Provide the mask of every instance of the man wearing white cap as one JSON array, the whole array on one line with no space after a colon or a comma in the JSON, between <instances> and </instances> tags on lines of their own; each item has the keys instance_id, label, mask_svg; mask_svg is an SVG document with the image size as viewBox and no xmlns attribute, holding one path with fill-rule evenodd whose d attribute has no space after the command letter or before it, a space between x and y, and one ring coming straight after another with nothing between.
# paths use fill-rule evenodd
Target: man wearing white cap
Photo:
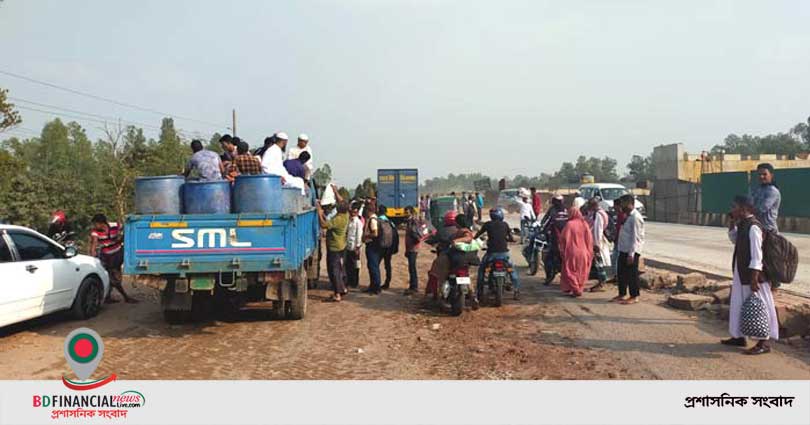
<instances>
[{"instance_id":1,"label":"man wearing white cap","mask_svg":"<svg viewBox=\"0 0 810 425\"><path fill-rule=\"evenodd\" d=\"M300 188L303 192L305 186L303 180L297 177L291 176L287 171L283 164L284 160L284 150L288 142L288 136L282 132L278 132L275 137L275 143L266 150L262 159L262 169L263 173L281 176L284 182L284 186Z\"/></svg>"},{"instance_id":2,"label":"man wearing white cap","mask_svg":"<svg viewBox=\"0 0 810 425\"><path fill-rule=\"evenodd\" d=\"M314 170L312 151L310 146L308 145L309 141L308 135L304 134L300 134L297 141L297 146L290 148L288 152L287 160L297 159L302 152L308 152L310 156L310 160L305 163L305 169L306 173L305 177L307 180L311 179L312 174Z\"/></svg>"}]
</instances>

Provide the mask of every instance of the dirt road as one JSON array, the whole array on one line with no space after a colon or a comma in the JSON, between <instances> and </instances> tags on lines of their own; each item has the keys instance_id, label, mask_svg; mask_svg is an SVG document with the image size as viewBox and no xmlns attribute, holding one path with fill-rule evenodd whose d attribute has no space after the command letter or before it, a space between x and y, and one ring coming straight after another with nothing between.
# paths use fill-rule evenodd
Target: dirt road
<instances>
[{"instance_id":1,"label":"dirt road","mask_svg":"<svg viewBox=\"0 0 810 425\"><path fill-rule=\"evenodd\" d=\"M432 302L421 296L403 297L408 272L403 255L395 257L393 288L377 297L352 292L343 303L324 302L330 292L322 289L310 292L308 317L302 321L271 321L269 312L257 311L244 312L234 320L185 325L164 324L154 289L134 287L143 302L136 305L115 304L107 307L98 317L84 323L53 316L0 329L0 379L56 379L69 371L62 354L63 339L74 327L87 326L97 330L105 340L105 355L96 377L114 372L122 379L683 379L810 379L810 355L782 343L770 356L752 358L717 344L725 325L714 319L688 315L663 307L654 295L646 296L642 305L620 306L604 302L610 294L602 293L575 300L559 296L555 286L543 287L538 278L525 278L522 301L509 300L503 308L485 308L454 318L440 314ZM421 271L429 269L430 254L424 250L419 261ZM364 273L361 285L368 281Z\"/></svg>"}]
</instances>

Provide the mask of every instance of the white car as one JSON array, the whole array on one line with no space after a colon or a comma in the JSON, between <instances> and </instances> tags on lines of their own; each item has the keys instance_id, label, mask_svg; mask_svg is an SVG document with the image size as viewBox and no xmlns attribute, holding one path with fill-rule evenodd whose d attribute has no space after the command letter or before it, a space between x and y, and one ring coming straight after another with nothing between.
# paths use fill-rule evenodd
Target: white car
<instances>
[{"instance_id":1,"label":"white car","mask_svg":"<svg viewBox=\"0 0 810 425\"><path fill-rule=\"evenodd\" d=\"M520 200L519 196L519 189L506 189L500 191L497 203L498 206L502 208L511 213L520 211L520 206L518 202Z\"/></svg>"},{"instance_id":2,"label":"white car","mask_svg":"<svg viewBox=\"0 0 810 425\"><path fill-rule=\"evenodd\" d=\"M600 196L602 200L601 205L604 210L611 212L613 211L613 204L614 200L619 198L624 195L632 193L624 186L619 184L605 183L592 183L590 184L585 184L579 187L579 191L581 195L586 201L596 196ZM637 199L635 199L635 208L644 216L646 216L645 206Z\"/></svg>"},{"instance_id":3,"label":"white car","mask_svg":"<svg viewBox=\"0 0 810 425\"><path fill-rule=\"evenodd\" d=\"M66 248L39 233L24 227L8 225L0 225L0 327L63 310L70 310L75 318L84 319L95 316L100 310L103 300L109 289L109 277L99 260L93 257L77 254L75 247Z\"/></svg>"}]
</instances>

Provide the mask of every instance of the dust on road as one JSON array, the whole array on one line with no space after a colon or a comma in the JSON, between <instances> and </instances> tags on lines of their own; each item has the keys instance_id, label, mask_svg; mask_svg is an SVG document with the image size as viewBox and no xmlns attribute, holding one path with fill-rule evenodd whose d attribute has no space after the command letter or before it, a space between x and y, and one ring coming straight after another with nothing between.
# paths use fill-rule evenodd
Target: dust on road
<instances>
[{"instance_id":1,"label":"dust on road","mask_svg":"<svg viewBox=\"0 0 810 425\"><path fill-rule=\"evenodd\" d=\"M407 286L407 262L401 253L393 259L394 275L391 289L376 297L353 291L342 303L324 302L331 293L324 288L310 292L307 318L301 321L273 321L270 311L245 311L233 320L171 326L164 323L155 289L127 284L143 300L139 305L117 304L107 306L98 317L85 322L71 321L56 315L0 329L0 379L56 379L69 372L62 350L65 336L76 327L85 326L98 330L105 342L104 360L94 377L114 373L122 379L658 379L743 379L810 378L810 357L779 344L774 354L754 360L716 344L726 324L718 321L693 320L682 313L663 307L655 296L646 295L637 308L605 303L606 294L589 294L578 300L560 296L555 287L544 287L538 278L527 278L522 267L523 290L520 302L509 298L501 308L486 307L449 318L422 295L407 297L401 294ZM422 289L432 256L425 249L418 258ZM361 285L368 281L364 272ZM513 247L513 259L519 250Z\"/></svg>"}]
</instances>

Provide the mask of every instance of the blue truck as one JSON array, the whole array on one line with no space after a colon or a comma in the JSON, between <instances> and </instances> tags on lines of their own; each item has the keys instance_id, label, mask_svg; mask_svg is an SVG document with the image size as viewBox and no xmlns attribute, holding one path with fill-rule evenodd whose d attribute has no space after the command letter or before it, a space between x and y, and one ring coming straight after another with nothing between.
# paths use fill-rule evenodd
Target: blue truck
<instances>
[{"instance_id":1,"label":"blue truck","mask_svg":"<svg viewBox=\"0 0 810 425\"><path fill-rule=\"evenodd\" d=\"M128 215L125 222L125 273L142 277L152 276L161 292L161 304L165 319L170 322L181 322L209 314L218 306L229 310L255 306L272 308L277 317L296 320L305 317L307 302L307 288L310 280L318 277L320 229L313 196L307 201L308 205L294 212L279 214L202 214L180 215Z\"/></svg>"},{"instance_id":2,"label":"blue truck","mask_svg":"<svg viewBox=\"0 0 810 425\"><path fill-rule=\"evenodd\" d=\"M384 205L387 209L386 215L395 222L402 222L407 216L404 209L408 206L412 206L418 211L419 207L418 174L418 169L378 169L377 174L377 201L378 205Z\"/></svg>"}]
</instances>

